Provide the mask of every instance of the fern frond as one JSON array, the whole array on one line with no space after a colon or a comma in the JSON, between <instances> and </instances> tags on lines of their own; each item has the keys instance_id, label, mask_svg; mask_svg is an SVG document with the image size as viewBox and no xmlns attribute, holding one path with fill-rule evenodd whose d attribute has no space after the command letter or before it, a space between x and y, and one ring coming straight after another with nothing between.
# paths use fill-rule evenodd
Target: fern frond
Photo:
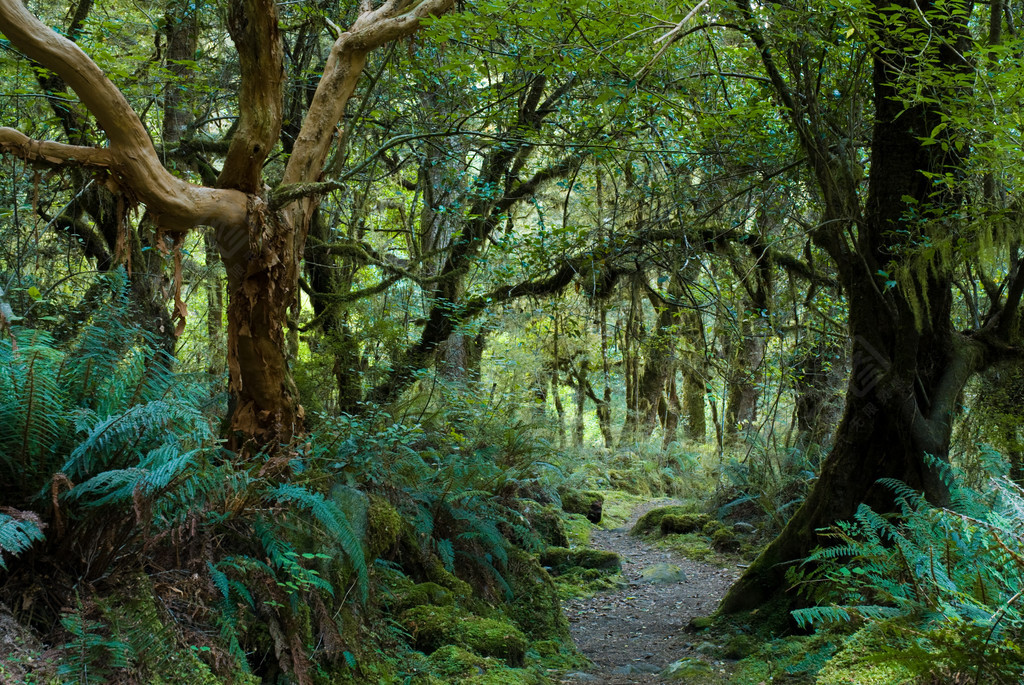
<instances>
[{"instance_id":1,"label":"fern frond","mask_svg":"<svg viewBox=\"0 0 1024 685\"><path fill-rule=\"evenodd\" d=\"M368 572L361 541L356 535L345 514L337 504L328 500L318 493L312 492L303 487L288 483L281 483L270 495L279 503L293 503L308 510L321 525L329 538L337 542L351 563L356 574L358 588L364 602L368 596Z\"/></svg>"},{"instance_id":2,"label":"fern frond","mask_svg":"<svg viewBox=\"0 0 1024 685\"><path fill-rule=\"evenodd\" d=\"M28 549L34 542L43 540L45 536L42 530L44 525L37 515L31 512L19 511L5 507L0 509L0 568L6 569L4 554L16 556Z\"/></svg>"}]
</instances>

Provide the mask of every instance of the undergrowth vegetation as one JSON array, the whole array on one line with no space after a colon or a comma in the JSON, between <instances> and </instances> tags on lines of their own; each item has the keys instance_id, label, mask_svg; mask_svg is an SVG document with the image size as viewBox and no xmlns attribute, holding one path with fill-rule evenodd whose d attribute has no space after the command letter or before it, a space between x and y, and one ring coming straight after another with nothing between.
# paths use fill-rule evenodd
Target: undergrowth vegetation
<instances>
[{"instance_id":1,"label":"undergrowth vegetation","mask_svg":"<svg viewBox=\"0 0 1024 685\"><path fill-rule=\"evenodd\" d=\"M916 491L895 480L883 481L898 503L894 511L880 512L862 504L853 520L841 522L821 533L829 542L788 572L788 579L805 606L792 611L788 637L776 637L786 621L767 606L758 615L716 620L700 627L707 637L728 646L741 639L755 638L733 671L733 682L752 685L764 682L842 684L1019 683L1024 675L1024 614L1020 605L1024 584L1024 490L1008 478L1009 463L993 450L983 447L964 471L936 461L950 490L950 502L940 507L928 502Z\"/></svg>"},{"instance_id":2,"label":"undergrowth vegetation","mask_svg":"<svg viewBox=\"0 0 1024 685\"><path fill-rule=\"evenodd\" d=\"M562 526L558 489L564 479L541 435L514 418L466 410L477 398L468 393L446 397L399 418L379 410L353 417L314 416L312 430L280 454L239 461L216 437L221 400L206 376L181 373L130 318L124 280L115 276L78 337L59 341L44 331L16 328L0 344L0 500L0 562L3 606L58 648L45 658L27 648L25 659L0 665L5 682L38 679L88 683L128 677L139 682L230 681L333 682L441 682L461 669L476 675L480 664L520 674L524 683L542 679L547 670L581 662L572 647L553 583L530 552L542 551L553 528ZM441 658L418 662L415 649L432 651L445 644L460 644L469 661L461 666ZM450 620L423 622L423 608L438 605L453 613ZM511 654L494 647L513 634L523 641Z\"/></svg>"}]
</instances>

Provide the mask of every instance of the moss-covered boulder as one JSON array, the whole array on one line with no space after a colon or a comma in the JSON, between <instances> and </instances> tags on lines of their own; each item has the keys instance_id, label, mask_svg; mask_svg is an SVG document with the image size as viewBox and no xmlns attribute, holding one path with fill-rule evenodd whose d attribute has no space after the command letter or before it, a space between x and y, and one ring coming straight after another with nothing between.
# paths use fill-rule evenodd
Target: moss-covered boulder
<instances>
[{"instance_id":1,"label":"moss-covered boulder","mask_svg":"<svg viewBox=\"0 0 1024 685\"><path fill-rule=\"evenodd\" d=\"M633 535L643 535L655 532L660 530L662 520L667 516L693 516L692 512L688 512L686 507L677 505L655 508L644 514L637 522L629 532Z\"/></svg>"},{"instance_id":2,"label":"moss-covered boulder","mask_svg":"<svg viewBox=\"0 0 1024 685\"><path fill-rule=\"evenodd\" d=\"M423 583L405 585L394 590L385 600L393 612L398 613L413 607L426 605L443 606L450 606L454 604L454 596L450 590L430 581Z\"/></svg>"},{"instance_id":3,"label":"moss-covered boulder","mask_svg":"<svg viewBox=\"0 0 1024 685\"><path fill-rule=\"evenodd\" d=\"M454 645L446 645L435 651L428 659L428 665L434 675L446 683L454 683L460 685L538 685L541 681L534 673L521 669L512 668L493 658L483 657Z\"/></svg>"},{"instance_id":4,"label":"moss-covered boulder","mask_svg":"<svg viewBox=\"0 0 1024 685\"><path fill-rule=\"evenodd\" d=\"M611 488L636 495L649 496L653 493L648 479L633 471L617 470L609 470L608 477Z\"/></svg>"},{"instance_id":5,"label":"moss-covered boulder","mask_svg":"<svg viewBox=\"0 0 1024 685\"><path fill-rule=\"evenodd\" d=\"M521 550L513 549L509 555L507 579L513 596L508 608L508 613L522 631L532 640L559 640L571 643L568 623L562 611L558 594L552 579L537 559Z\"/></svg>"},{"instance_id":6,"label":"moss-covered boulder","mask_svg":"<svg viewBox=\"0 0 1024 685\"><path fill-rule=\"evenodd\" d=\"M555 507L542 505L532 501L526 501L523 507L522 512L532 528L545 545L568 547L569 541L562 514Z\"/></svg>"},{"instance_id":7,"label":"moss-covered boulder","mask_svg":"<svg viewBox=\"0 0 1024 685\"><path fill-rule=\"evenodd\" d=\"M584 515L591 523L597 523L601 521L604 502L604 496L601 492L577 490L567 488L559 491L564 512Z\"/></svg>"},{"instance_id":8,"label":"moss-covered boulder","mask_svg":"<svg viewBox=\"0 0 1024 685\"><path fill-rule=\"evenodd\" d=\"M396 546L402 535L404 522L398 511L384 498L374 495L370 495L366 512L366 525L365 542L367 549L367 562L379 557Z\"/></svg>"},{"instance_id":9,"label":"moss-covered boulder","mask_svg":"<svg viewBox=\"0 0 1024 685\"><path fill-rule=\"evenodd\" d=\"M702 681L704 677L713 674L713 669L709 664L695 657L686 657L670 664L660 675L666 680L680 682L687 682Z\"/></svg>"},{"instance_id":10,"label":"moss-covered boulder","mask_svg":"<svg viewBox=\"0 0 1024 685\"><path fill-rule=\"evenodd\" d=\"M609 572L617 572L621 570L621 557L616 553L602 550L586 549L570 549L558 547L549 547L539 557L540 564L551 569L552 573L556 575L563 574L574 568L592 569Z\"/></svg>"},{"instance_id":11,"label":"moss-covered boulder","mask_svg":"<svg viewBox=\"0 0 1024 685\"><path fill-rule=\"evenodd\" d=\"M402 615L401 622L412 637L415 648L426 653L431 653L446 645L457 645L482 656L489 656L501 659L511 666L517 667L523 665L527 644L527 638L518 628L506 621L475 616L453 606L434 606L424 605L408 609Z\"/></svg>"},{"instance_id":12,"label":"moss-covered boulder","mask_svg":"<svg viewBox=\"0 0 1024 685\"><path fill-rule=\"evenodd\" d=\"M686 534L701 530L711 519L707 514L697 513L692 513L688 514L671 514L663 515L659 524L660 533L663 535L678 534Z\"/></svg>"},{"instance_id":13,"label":"moss-covered boulder","mask_svg":"<svg viewBox=\"0 0 1024 685\"><path fill-rule=\"evenodd\" d=\"M428 581L435 583L452 591L457 598L470 598L473 594L472 586L450 572L436 555L428 554L423 561L424 572Z\"/></svg>"},{"instance_id":14,"label":"moss-covered boulder","mask_svg":"<svg viewBox=\"0 0 1024 685\"><path fill-rule=\"evenodd\" d=\"M741 542L730 528L722 527L714 531L711 536L711 545L716 551L721 552L733 553L739 551L741 547Z\"/></svg>"}]
</instances>

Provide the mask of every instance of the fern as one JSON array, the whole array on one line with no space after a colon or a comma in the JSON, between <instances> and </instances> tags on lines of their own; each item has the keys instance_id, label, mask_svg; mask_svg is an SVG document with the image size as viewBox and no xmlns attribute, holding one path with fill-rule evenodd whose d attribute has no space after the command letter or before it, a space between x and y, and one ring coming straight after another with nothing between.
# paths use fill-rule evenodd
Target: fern
<instances>
[{"instance_id":1,"label":"fern","mask_svg":"<svg viewBox=\"0 0 1024 685\"><path fill-rule=\"evenodd\" d=\"M28 549L33 543L45 539L42 530L44 525L38 516L31 512L24 512L5 507L1 507L0 512L0 568L6 569L7 567L3 557L5 553L16 556Z\"/></svg>"},{"instance_id":2,"label":"fern","mask_svg":"<svg viewBox=\"0 0 1024 685\"><path fill-rule=\"evenodd\" d=\"M901 518L884 517L865 506L858 508L853 521L836 525L828 534L839 544L815 551L807 560L820 566L814 573L794 572L794 579L809 586L817 584L816 596L823 605L792 612L800 626L848 621L851 616L889 630L902 630L918 656L906 661L924 676L934 675L935 664L944 662L973 666L980 681L1011 682L1024 670L1024 656L1019 645L1024 634L1024 611L1018 606L1024 584L1024 491L1004 478L994 478L984 493L965 486L959 475L952 471L951 490L959 495L958 510L935 508L900 482L885 481L901 502ZM829 579L833 592L821 595L820 577Z\"/></svg>"},{"instance_id":3,"label":"fern","mask_svg":"<svg viewBox=\"0 0 1024 685\"><path fill-rule=\"evenodd\" d=\"M327 499L318 493L312 492L303 487L288 483L282 483L269 495L279 503L291 503L307 509L323 527L323 531L329 538L337 543L350 561L356 574L358 588L363 601L368 597L368 572L361 541L356 535L346 515L336 503Z\"/></svg>"}]
</instances>

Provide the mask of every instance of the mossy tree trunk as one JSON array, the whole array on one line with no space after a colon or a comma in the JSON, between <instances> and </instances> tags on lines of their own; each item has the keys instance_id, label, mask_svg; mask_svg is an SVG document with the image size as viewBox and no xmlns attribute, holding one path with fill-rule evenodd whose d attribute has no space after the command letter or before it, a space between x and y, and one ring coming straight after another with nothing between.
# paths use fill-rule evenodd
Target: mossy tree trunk
<instances>
[{"instance_id":1,"label":"mossy tree trunk","mask_svg":"<svg viewBox=\"0 0 1024 685\"><path fill-rule=\"evenodd\" d=\"M933 463L947 459L952 419L958 395L969 376L991 361L1006 335L1016 334L1024 275L1015 274L1003 300L995 302L988 324L968 334L955 332L952 323L951 260L915 252L914 245L948 238L949 226L938 218L955 216L963 200L956 183L937 187L933 178L953 178L962 173L968 148L956 128L935 129L944 119L943 106L966 96L959 84L972 67L961 56L967 53L969 2L955 2L940 13L933 2L879 2L872 13L874 119L866 206L860 211L856 159L838 160L820 121L804 105L815 102L816 92L794 94L746 0L737 0L748 35L760 51L764 67L804 149L826 205L822 224L811 236L835 261L848 302L853 359L845 409L833 446L807 498L783 530L729 591L720 608L726 612L756 608L785 590L784 570L805 557L820 541L817 530L852 516L861 502L887 510L893 506L892 494L878 479L895 478L924 493L931 501L943 505L949 494ZM908 223L907 216L923 212L930 220ZM887 273L906 274L893 285ZM928 98L912 97L918 85ZM941 144L923 144L935 134Z\"/></svg>"}]
</instances>

